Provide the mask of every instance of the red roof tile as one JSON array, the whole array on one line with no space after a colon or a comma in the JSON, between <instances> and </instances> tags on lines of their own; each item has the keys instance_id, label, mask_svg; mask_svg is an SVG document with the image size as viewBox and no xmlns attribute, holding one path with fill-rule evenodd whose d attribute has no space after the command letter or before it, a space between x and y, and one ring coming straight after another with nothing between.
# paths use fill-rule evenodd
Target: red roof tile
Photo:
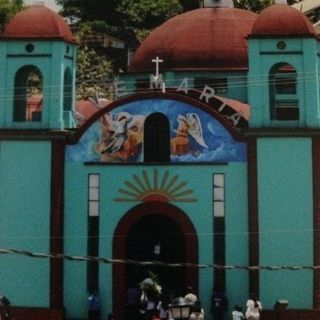
<instances>
[{"instance_id":1,"label":"red roof tile","mask_svg":"<svg viewBox=\"0 0 320 320\"><path fill-rule=\"evenodd\" d=\"M283 36L288 35L309 35L316 36L316 32L312 24L308 18L302 13L288 5L282 4L275 4L264 9L258 16L252 30L252 36L269 36L279 35Z\"/></svg>"},{"instance_id":2,"label":"red roof tile","mask_svg":"<svg viewBox=\"0 0 320 320\"><path fill-rule=\"evenodd\" d=\"M129 72L153 71L155 67L151 60L158 56L165 61L161 65L161 70L215 69L219 70L226 69L244 69L248 68L247 45L246 36L250 33L257 16L255 13L248 11L232 8L203 8L187 12L172 18L157 28L151 33L137 50L129 67Z\"/></svg>"},{"instance_id":3,"label":"red roof tile","mask_svg":"<svg viewBox=\"0 0 320 320\"><path fill-rule=\"evenodd\" d=\"M54 38L61 38L68 42L73 42L74 40L70 29L68 25L62 17L52 10L44 6L34 6L24 10L20 12L11 19L7 25L4 32L3 36L6 38L35 38L39 39Z\"/></svg>"}]
</instances>

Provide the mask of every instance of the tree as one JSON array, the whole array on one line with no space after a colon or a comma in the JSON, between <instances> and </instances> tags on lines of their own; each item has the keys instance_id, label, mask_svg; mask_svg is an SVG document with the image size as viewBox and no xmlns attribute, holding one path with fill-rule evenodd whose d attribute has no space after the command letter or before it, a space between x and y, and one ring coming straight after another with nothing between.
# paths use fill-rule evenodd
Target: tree
<instances>
[{"instance_id":1,"label":"tree","mask_svg":"<svg viewBox=\"0 0 320 320\"><path fill-rule=\"evenodd\" d=\"M319 6L305 13L308 17L312 23L316 23L319 22L320 18L320 8ZM302 0L288 0L288 4L292 5L298 3L302 2Z\"/></svg>"},{"instance_id":2,"label":"tree","mask_svg":"<svg viewBox=\"0 0 320 320\"><path fill-rule=\"evenodd\" d=\"M81 44L80 38L81 39L87 34L92 32L90 26L86 25L82 25L82 27L77 31L76 38L79 44L77 60L77 71L76 75L77 83L77 99L86 99L89 97L94 97L97 93L104 98L110 98L112 95L112 90L111 85L113 78L113 70L111 62L106 59L105 56L93 48L88 47L86 44Z\"/></svg>"},{"instance_id":3,"label":"tree","mask_svg":"<svg viewBox=\"0 0 320 320\"><path fill-rule=\"evenodd\" d=\"M182 12L182 7L179 0L135 0L134 2L131 0L122 0L121 4L118 6L117 11L123 15L124 19L124 23L128 26L141 29L152 29L160 25L167 20L172 17Z\"/></svg>"},{"instance_id":4,"label":"tree","mask_svg":"<svg viewBox=\"0 0 320 320\"><path fill-rule=\"evenodd\" d=\"M93 97L97 94L103 98L110 98L112 95L112 89L111 85L113 76L113 72L112 68L111 63L106 60L104 56L98 54L93 48L83 47L78 49L77 68L77 99L86 99L89 97Z\"/></svg>"},{"instance_id":5,"label":"tree","mask_svg":"<svg viewBox=\"0 0 320 320\"><path fill-rule=\"evenodd\" d=\"M199 8L199 0L180 0L180 3L183 9L183 13L184 12L192 10Z\"/></svg>"},{"instance_id":6,"label":"tree","mask_svg":"<svg viewBox=\"0 0 320 320\"><path fill-rule=\"evenodd\" d=\"M255 12L259 12L263 10L265 8L269 6L274 3L274 0L234 0L234 6L237 8L249 10Z\"/></svg>"},{"instance_id":7,"label":"tree","mask_svg":"<svg viewBox=\"0 0 320 320\"><path fill-rule=\"evenodd\" d=\"M79 21L77 22L90 21L101 20L106 21L110 25L118 25L120 17L119 16L119 12L117 12L116 8L120 0L56 0L56 3L62 7L60 14L68 18L72 21Z\"/></svg>"},{"instance_id":8,"label":"tree","mask_svg":"<svg viewBox=\"0 0 320 320\"><path fill-rule=\"evenodd\" d=\"M62 6L61 14L69 19L75 27L77 35L79 39L98 34L107 34L126 41L136 43L137 38L142 39L153 29L171 17L181 12L183 8L178 0L56 0L57 4ZM112 71L113 67L110 61L107 60L113 57L106 56L104 48L93 47L92 44L81 46L81 41L79 41L80 46L77 65L78 93L83 97L90 95L90 91L94 88L93 81L100 76L99 83L110 82L112 77ZM102 85L99 90L108 95L109 89Z\"/></svg>"},{"instance_id":9,"label":"tree","mask_svg":"<svg viewBox=\"0 0 320 320\"><path fill-rule=\"evenodd\" d=\"M157 26L162 23L167 19L183 11L195 9L199 7L199 0L134 0L56 0L57 4L61 5L62 9L60 13L72 21L84 22L100 20L104 21L110 26L134 26L138 24L141 25L144 21L146 25L143 25L143 29L148 29L149 26Z\"/></svg>"},{"instance_id":10,"label":"tree","mask_svg":"<svg viewBox=\"0 0 320 320\"><path fill-rule=\"evenodd\" d=\"M1 32L4 28L6 23L18 12L22 10L23 6L23 1L21 0L0 0L0 26Z\"/></svg>"}]
</instances>

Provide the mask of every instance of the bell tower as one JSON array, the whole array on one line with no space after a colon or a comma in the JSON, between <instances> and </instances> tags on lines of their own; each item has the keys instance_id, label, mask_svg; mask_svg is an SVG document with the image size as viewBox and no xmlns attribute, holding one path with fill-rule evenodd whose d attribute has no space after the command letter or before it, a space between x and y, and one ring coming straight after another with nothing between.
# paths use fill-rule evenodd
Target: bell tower
<instances>
[{"instance_id":1,"label":"bell tower","mask_svg":"<svg viewBox=\"0 0 320 320\"><path fill-rule=\"evenodd\" d=\"M38 4L24 10L19 13L10 20L5 29L4 33L0 39L0 59L3 70L0 74L0 128L9 129L45 129L60 130L74 127L73 112L75 101L75 79L76 57L76 46L71 32L66 22L55 12L42 5Z\"/></svg>"},{"instance_id":2,"label":"bell tower","mask_svg":"<svg viewBox=\"0 0 320 320\"><path fill-rule=\"evenodd\" d=\"M320 123L319 100L320 102L318 77L319 63L319 58L316 54L318 43L318 37L312 24L302 13L286 4L275 4L263 10L259 15L248 38L249 54L248 95L251 108L250 123L251 127L299 127L318 128Z\"/></svg>"}]
</instances>

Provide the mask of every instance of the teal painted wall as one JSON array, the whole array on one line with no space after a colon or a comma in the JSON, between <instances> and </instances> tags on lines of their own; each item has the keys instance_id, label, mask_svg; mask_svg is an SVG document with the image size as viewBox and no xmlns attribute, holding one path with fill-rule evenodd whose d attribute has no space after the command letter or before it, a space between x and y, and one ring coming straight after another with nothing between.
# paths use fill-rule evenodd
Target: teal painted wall
<instances>
[{"instance_id":1,"label":"teal painted wall","mask_svg":"<svg viewBox=\"0 0 320 320\"><path fill-rule=\"evenodd\" d=\"M286 138L282 139L272 138L258 139L258 181L259 203L260 253L260 264L273 266L290 265L313 265L313 214L312 181L311 139L305 138ZM311 271L305 270L301 271L260 271L260 297L266 308L271 308L277 299L287 299L290 303L290 308L312 308L313 298L313 276Z\"/></svg>"},{"instance_id":2,"label":"teal painted wall","mask_svg":"<svg viewBox=\"0 0 320 320\"><path fill-rule=\"evenodd\" d=\"M212 178L213 173L224 173L226 181L226 195L228 203L226 207L226 221L228 230L232 230L227 236L227 263L247 264L247 233L246 164L242 163L232 163L225 165L203 165L191 166L187 165L163 166L148 166L138 165L132 166L120 165L88 165L72 162L67 162L66 171L66 185L71 187L66 189L65 238L65 253L73 255L87 255L87 249L87 181L89 173L100 174L100 257L112 258L112 247L114 231L122 216L138 203L134 202L117 202L113 200L121 195L117 189L126 189L125 180L134 182L133 175L141 176L144 169L152 178L154 168L158 169L160 179L165 170L169 171L170 177L178 175L178 182L187 181L186 188L194 190L192 197L196 198L198 202L190 203L172 203L186 213L193 223L198 235L199 247L199 264L213 264L213 253ZM87 297L86 282L86 262L66 262L65 267L65 304L68 316L84 318L86 314L86 301ZM112 265L100 264L100 293L103 311L105 315L112 311ZM227 281L229 300L235 303L246 298L248 293L244 290L236 291L232 288L244 286L247 279L246 272L228 272ZM210 298L212 293L213 273L213 268L200 269L199 282L199 294L208 315L210 310Z\"/></svg>"},{"instance_id":3,"label":"teal painted wall","mask_svg":"<svg viewBox=\"0 0 320 320\"><path fill-rule=\"evenodd\" d=\"M181 71L179 72L171 71L169 72L163 72L162 75L166 85L166 88L178 88L182 83L184 78L188 78L189 89L195 88L193 82L194 78L206 78L210 79L217 78L227 78L228 88L227 92L223 94L217 94L218 96L222 96L238 100L246 104L248 100L247 95L247 72L221 72L199 71L185 72ZM140 73L125 73L123 74L119 74L119 81L124 81L123 87L126 87L126 93L131 94L135 89L135 83L137 79L146 79L150 80L150 74ZM160 73L161 71L161 65L160 67ZM208 81L208 87L210 84Z\"/></svg>"},{"instance_id":4,"label":"teal painted wall","mask_svg":"<svg viewBox=\"0 0 320 320\"><path fill-rule=\"evenodd\" d=\"M36 252L50 252L50 179L51 147L48 142L34 142L2 141L0 145L0 239L1 247ZM8 254L0 256L0 268L1 280L0 287L1 293L7 296L13 305L20 305L49 307L49 259L43 259L26 257L19 255Z\"/></svg>"},{"instance_id":5,"label":"teal painted wall","mask_svg":"<svg viewBox=\"0 0 320 320\"><path fill-rule=\"evenodd\" d=\"M66 168L65 184L73 187L65 189L65 235L64 248L66 254L82 256L87 256L87 204L88 172L92 172L87 167L79 163L73 163L73 166L67 165ZM65 262L64 271L64 303L66 307L67 316L82 318L87 318L87 291L86 274L87 266L86 262L69 262Z\"/></svg>"},{"instance_id":6,"label":"teal painted wall","mask_svg":"<svg viewBox=\"0 0 320 320\"><path fill-rule=\"evenodd\" d=\"M241 164L237 163L229 163L226 173L226 217L226 265L248 265L249 258L248 241L248 220L247 181L247 168ZM248 291L249 275L247 271L237 269L239 270L230 270L226 272L226 291L230 306L229 311L231 312L232 306L236 304L245 305L248 295Z\"/></svg>"}]
</instances>

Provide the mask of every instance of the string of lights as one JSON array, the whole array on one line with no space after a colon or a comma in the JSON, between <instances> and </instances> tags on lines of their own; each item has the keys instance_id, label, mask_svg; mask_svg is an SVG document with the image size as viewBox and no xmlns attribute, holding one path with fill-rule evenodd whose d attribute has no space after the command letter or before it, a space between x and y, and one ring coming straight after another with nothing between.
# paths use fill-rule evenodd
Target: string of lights
<instances>
[{"instance_id":1,"label":"string of lights","mask_svg":"<svg viewBox=\"0 0 320 320\"><path fill-rule=\"evenodd\" d=\"M290 236L299 234L302 235L310 234L315 232L319 234L320 229L298 229L284 230L280 230L246 231L238 231L216 232L200 232L196 233L197 237L211 237L215 235L236 236L248 236L253 234L257 234L261 236L266 235L266 236L275 235L288 235ZM65 235L61 237L52 237L30 236L20 236L16 234L15 236L6 236L2 234L0 240L11 240L16 239L25 240L41 240L66 239L64 240L73 239L86 239L91 238L87 236L73 235ZM153 235L141 234L137 234L133 236L123 235L119 235L107 234L107 235L91 237L102 240L113 238L144 238L153 237ZM162 236L169 237L176 237L178 234L170 233L166 233ZM185 233L186 237L190 236L194 236L195 233Z\"/></svg>"},{"instance_id":2,"label":"string of lights","mask_svg":"<svg viewBox=\"0 0 320 320\"><path fill-rule=\"evenodd\" d=\"M33 258L41 258L66 260L71 261L86 262L91 261L104 264L122 264L139 266L143 267L158 266L172 268L190 268L207 269L230 270L242 270L246 271L253 270L279 271L284 270L290 271L311 270L320 270L320 265L294 265L272 266L257 265L253 266L243 265L229 265L207 264L179 263L168 263L160 261L141 261L130 259L112 259L94 256L80 256L70 255L55 253L38 253L24 250L0 248L0 254L14 254L28 257Z\"/></svg>"},{"instance_id":3,"label":"string of lights","mask_svg":"<svg viewBox=\"0 0 320 320\"><path fill-rule=\"evenodd\" d=\"M234 83L232 84L237 86L242 85L246 86L251 83L257 85L271 82L268 76L259 74L247 74L242 76L236 75L227 75L227 79ZM300 72L297 74L293 72L289 72L279 73L279 75L296 75L295 79L298 81L313 81L319 79L320 75L315 69L314 71ZM96 83L113 84L114 80L110 81L106 81L106 79L101 79L99 76L95 79L90 78L84 79L78 78L76 82L79 83ZM214 80L215 76L209 71L201 73L200 77L206 78L207 76L209 81ZM187 77L183 76L172 79L164 79L166 83L176 82L180 83ZM52 85L50 86L41 86L44 88L60 88L60 85ZM149 74L146 74L144 79L142 78L139 80L145 80L147 83L149 80ZM136 84L135 80L130 82L127 78L125 81L126 84ZM71 83L63 86L68 87L72 87ZM15 87L4 87L7 89L12 89ZM24 86L19 86L19 88L24 88ZM189 80L193 80L190 77ZM90 72L90 69L87 71ZM152 74L152 72L149 73Z\"/></svg>"},{"instance_id":4,"label":"string of lights","mask_svg":"<svg viewBox=\"0 0 320 320\"><path fill-rule=\"evenodd\" d=\"M111 99L109 95L114 96L115 96L117 92L118 91L113 89L112 84L111 83L108 90L109 91L104 93L97 88L94 90L100 95L100 99L101 98ZM150 93L150 89L149 88L141 89L126 87L125 92L125 96L136 93ZM47 99L56 98L58 98L62 96L58 93L45 92L44 94ZM0 101L11 101L13 97L8 94L6 96L2 97L0 97ZM198 87L193 86L189 86L187 90L192 90L194 89L198 90L200 94L203 89ZM18 95L14 95L15 99L26 99L26 95L20 94ZM66 98L70 98L74 95L70 94L64 94L63 97ZM167 87L167 89L177 89L177 87ZM223 97L227 100L229 98L227 97ZM104 96L108 93L108 97ZM222 94L217 93L217 95L221 95ZM210 84L206 84L209 86L210 88ZM230 88L229 85L228 88Z\"/></svg>"}]
</instances>

